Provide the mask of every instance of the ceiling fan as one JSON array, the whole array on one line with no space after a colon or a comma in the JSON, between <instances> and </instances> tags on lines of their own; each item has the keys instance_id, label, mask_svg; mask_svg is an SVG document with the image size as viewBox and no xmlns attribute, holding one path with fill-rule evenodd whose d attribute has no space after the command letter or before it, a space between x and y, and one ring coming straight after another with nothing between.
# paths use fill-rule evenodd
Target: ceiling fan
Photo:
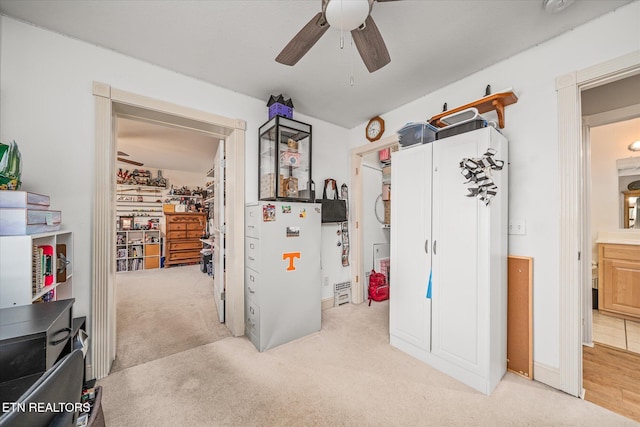
<instances>
[{"instance_id":1,"label":"ceiling fan","mask_svg":"<svg viewBox=\"0 0 640 427\"><path fill-rule=\"evenodd\" d=\"M117 154L117 160L121 162L128 163L137 166L142 166L145 164L135 161L124 158L129 156L128 154L122 151L118 151Z\"/></svg>"},{"instance_id":2,"label":"ceiling fan","mask_svg":"<svg viewBox=\"0 0 640 427\"><path fill-rule=\"evenodd\" d=\"M374 2L383 2L396 0L322 0L322 11L316 14L289 42L276 58L276 61L282 64L293 66L305 55L327 30L330 26L350 32L360 55L367 68L371 73L387 65L390 61L390 56L383 39L371 15Z\"/></svg>"}]
</instances>

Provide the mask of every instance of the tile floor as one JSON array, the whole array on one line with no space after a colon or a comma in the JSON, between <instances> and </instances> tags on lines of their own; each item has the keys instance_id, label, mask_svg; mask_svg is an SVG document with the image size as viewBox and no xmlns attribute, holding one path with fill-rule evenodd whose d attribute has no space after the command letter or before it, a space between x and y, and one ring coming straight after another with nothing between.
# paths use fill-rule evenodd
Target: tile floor
<instances>
[{"instance_id":1,"label":"tile floor","mask_svg":"<svg viewBox=\"0 0 640 427\"><path fill-rule=\"evenodd\" d=\"M631 321L601 314L598 310L593 310L593 341L614 347L619 348L637 353L640 353L640 322Z\"/></svg>"}]
</instances>

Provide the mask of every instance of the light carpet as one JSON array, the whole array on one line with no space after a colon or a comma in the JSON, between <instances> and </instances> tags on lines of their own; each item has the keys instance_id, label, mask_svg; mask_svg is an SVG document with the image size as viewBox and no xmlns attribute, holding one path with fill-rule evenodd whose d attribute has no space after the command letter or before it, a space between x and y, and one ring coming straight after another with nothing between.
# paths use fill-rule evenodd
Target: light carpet
<instances>
[{"instance_id":1,"label":"light carpet","mask_svg":"<svg viewBox=\"0 0 640 427\"><path fill-rule=\"evenodd\" d=\"M507 373L491 396L485 396L393 347L388 342L388 301L369 306L348 304L322 312L322 331L261 353L244 337L231 337L113 373L99 382L104 388L103 405L108 426L457 426L638 426L635 422L602 408L538 383Z\"/></svg>"},{"instance_id":2,"label":"light carpet","mask_svg":"<svg viewBox=\"0 0 640 427\"><path fill-rule=\"evenodd\" d=\"M231 336L229 330L219 322L213 296L213 279L200 271L198 265L118 273L116 278L117 322L117 337L116 358L112 367L113 372L158 359Z\"/></svg>"}]
</instances>

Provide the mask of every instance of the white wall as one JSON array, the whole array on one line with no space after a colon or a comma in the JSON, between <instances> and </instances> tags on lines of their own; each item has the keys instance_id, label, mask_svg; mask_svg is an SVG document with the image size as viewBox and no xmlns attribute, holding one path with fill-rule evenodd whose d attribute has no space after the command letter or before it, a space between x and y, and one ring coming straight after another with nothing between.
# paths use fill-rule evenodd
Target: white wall
<instances>
[{"instance_id":1,"label":"white wall","mask_svg":"<svg viewBox=\"0 0 640 427\"><path fill-rule=\"evenodd\" d=\"M74 281L75 315L90 315L92 206L95 153L95 123L92 84L96 80L118 89L228 117L247 120L245 197L248 202L257 200L257 128L269 118L265 100L258 100L187 77L129 57L23 23L0 15L0 141L16 140L22 153L24 164L22 179L23 189L50 195L53 207L63 211L63 227L74 232L75 256ZM295 113L293 118L313 125L313 176L317 183L330 175L343 183L348 177L348 134L345 129ZM328 262L324 264L324 274L329 275L331 283L349 278L348 268ZM323 253L323 260L333 260L333 253Z\"/></svg>"},{"instance_id":2,"label":"white wall","mask_svg":"<svg viewBox=\"0 0 640 427\"><path fill-rule=\"evenodd\" d=\"M597 261L597 247L595 243L598 231L610 231L619 229L622 208L618 174L616 160L631 157L640 157L640 153L634 153L627 150L629 144L640 139L640 118L596 127L590 129L591 155L591 228L593 247L593 260Z\"/></svg>"},{"instance_id":3,"label":"white wall","mask_svg":"<svg viewBox=\"0 0 640 427\"><path fill-rule=\"evenodd\" d=\"M533 257L534 327L534 362L557 372L559 365L559 296L560 292L559 275L559 182L558 151L557 98L555 87L556 77L606 61L640 49L640 2L634 2L563 35L499 63L396 109L383 114L387 129L392 132L410 121L422 121L440 112L444 101L452 108L470 102L483 96L485 86L489 83L495 92L512 87L520 98L517 104L506 107L506 125L504 132L510 143L509 210L510 219L526 220L526 235L509 237L509 254ZM365 144L364 129L366 122L350 131L351 148ZM495 119L495 115L487 113L486 118Z\"/></svg>"}]
</instances>

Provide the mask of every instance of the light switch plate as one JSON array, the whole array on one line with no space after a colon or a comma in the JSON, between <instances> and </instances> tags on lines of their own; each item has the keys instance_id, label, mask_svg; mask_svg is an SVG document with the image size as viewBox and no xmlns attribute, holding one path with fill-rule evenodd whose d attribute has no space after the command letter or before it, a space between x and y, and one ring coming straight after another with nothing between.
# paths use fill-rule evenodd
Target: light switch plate
<instances>
[{"instance_id":1,"label":"light switch plate","mask_svg":"<svg viewBox=\"0 0 640 427\"><path fill-rule=\"evenodd\" d=\"M509 223L508 234L513 235L525 235L526 233L526 224L524 220L510 220Z\"/></svg>"}]
</instances>

